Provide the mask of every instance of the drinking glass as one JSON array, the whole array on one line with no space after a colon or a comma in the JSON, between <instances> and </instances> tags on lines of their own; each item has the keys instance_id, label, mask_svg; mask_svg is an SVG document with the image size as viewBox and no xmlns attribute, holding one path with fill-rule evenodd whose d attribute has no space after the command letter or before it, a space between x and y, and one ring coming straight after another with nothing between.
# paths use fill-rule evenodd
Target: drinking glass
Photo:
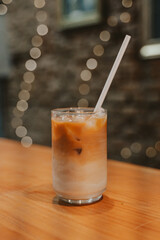
<instances>
[{"instance_id":1,"label":"drinking glass","mask_svg":"<svg viewBox=\"0 0 160 240\"><path fill-rule=\"evenodd\" d=\"M53 167L53 188L60 200L68 203L77 205L93 203L101 199L102 195L106 188L107 182L107 114L106 110L102 108L99 112L94 112L94 108L59 108L51 111L52 133L52 145Z\"/></svg>"}]
</instances>

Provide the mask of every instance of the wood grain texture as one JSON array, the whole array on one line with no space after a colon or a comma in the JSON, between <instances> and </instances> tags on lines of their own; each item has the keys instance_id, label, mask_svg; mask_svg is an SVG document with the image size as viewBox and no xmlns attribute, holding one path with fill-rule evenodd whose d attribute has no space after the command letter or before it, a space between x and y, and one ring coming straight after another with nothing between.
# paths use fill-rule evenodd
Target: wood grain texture
<instances>
[{"instance_id":1,"label":"wood grain texture","mask_svg":"<svg viewBox=\"0 0 160 240\"><path fill-rule=\"evenodd\" d=\"M17 142L0 138L0 238L6 240L73 240L99 240L117 240L160 240L160 170L147 168L115 161L108 161L108 186L103 198L100 202L91 205L78 207L79 206L66 206L59 203L52 188L52 179L51 148L35 145L28 149L24 148Z\"/></svg>"}]
</instances>

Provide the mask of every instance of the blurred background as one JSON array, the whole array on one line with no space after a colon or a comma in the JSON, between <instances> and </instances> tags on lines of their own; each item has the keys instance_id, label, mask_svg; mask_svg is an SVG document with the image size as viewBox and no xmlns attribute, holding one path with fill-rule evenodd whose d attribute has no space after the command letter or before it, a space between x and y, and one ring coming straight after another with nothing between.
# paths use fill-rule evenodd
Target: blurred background
<instances>
[{"instance_id":1,"label":"blurred background","mask_svg":"<svg viewBox=\"0 0 160 240\"><path fill-rule=\"evenodd\" d=\"M152 167L160 168L160 70L160 0L142 0L138 1L124 0L35 0L22 1L18 0L1 0L0 5L0 137L18 140L25 147L29 147L33 144L51 145L51 136L50 113L51 109L59 107L86 106L94 107L120 47L125 35L130 34L132 38L111 87L103 106L108 110L108 157L114 159Z\"/></svg>"}]
</instances>

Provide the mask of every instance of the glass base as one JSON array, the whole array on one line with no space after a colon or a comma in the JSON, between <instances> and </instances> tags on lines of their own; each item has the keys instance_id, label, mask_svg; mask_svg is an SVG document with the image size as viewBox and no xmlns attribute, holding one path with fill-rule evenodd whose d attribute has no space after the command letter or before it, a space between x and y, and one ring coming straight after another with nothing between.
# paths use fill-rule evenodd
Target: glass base
<instances>
[{"instance_id":1,"label":"glass base","mask_svg":"<svg viewBox=\"0 0 160 240\"><path fill-rule=\"evenodd\" d=\"M96 197L94 197L87 199L79 200L71 199L67 199L62 197L58 195L59 201L61 201L69 205L85 205L94 203L102 199L102 194Z\"/></svg>"}]
</instances>

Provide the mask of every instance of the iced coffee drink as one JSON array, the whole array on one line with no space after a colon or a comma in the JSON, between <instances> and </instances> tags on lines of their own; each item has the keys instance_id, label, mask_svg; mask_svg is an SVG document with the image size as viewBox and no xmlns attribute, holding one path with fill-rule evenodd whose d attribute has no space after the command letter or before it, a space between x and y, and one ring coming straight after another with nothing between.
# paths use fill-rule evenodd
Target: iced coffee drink
<instances>
[{"instance_id":1,"label":"iced coffee drink","mask_svg":"<svg viewBox=\"0 0 160 240\"><path fill-rule=\"evenodd\" d=\"M56 109L52 111L52 138L53 160L53 186L57 195L64 201L75 204L82 204L94 202L100 199L106 188L107 178L107 116L106 111L102 108L98 113L94 113L92 108L66 108L62 109Z\"/></svg>"}]
</instances>

